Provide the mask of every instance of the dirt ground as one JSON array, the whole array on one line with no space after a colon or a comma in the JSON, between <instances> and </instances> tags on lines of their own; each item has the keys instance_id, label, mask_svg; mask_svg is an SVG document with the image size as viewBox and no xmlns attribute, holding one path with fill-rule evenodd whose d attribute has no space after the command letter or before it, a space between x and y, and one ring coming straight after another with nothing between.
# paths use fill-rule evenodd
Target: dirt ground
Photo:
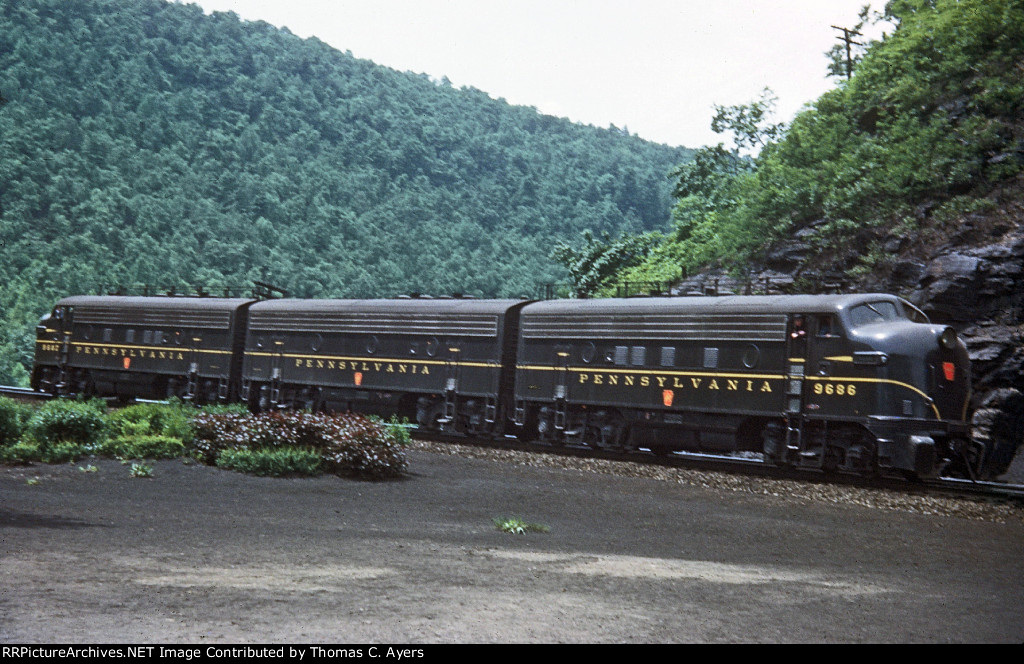
<instances>
[{"instance_id":1,"label":"dirt ground","mask_svg":"<svg viewBox=\"0 0 1024 664\"><path fill-rule=\"evenodd\" d=\"M87 460L64 466L0 467L0 644L204 643L401 644L465 643L1022 642L1024 633L1024 527L1019 520L1006 523L802 500L788 495L759 495L653 480L533 467L413 451L407 479L373 484L328 476L310 479L259 478L178 461L155 462L152 478L135 478L117 461ZM511 534L498 531L492 520L507 515L544 525L549 531Z\"/></svg>"}]
</instances>

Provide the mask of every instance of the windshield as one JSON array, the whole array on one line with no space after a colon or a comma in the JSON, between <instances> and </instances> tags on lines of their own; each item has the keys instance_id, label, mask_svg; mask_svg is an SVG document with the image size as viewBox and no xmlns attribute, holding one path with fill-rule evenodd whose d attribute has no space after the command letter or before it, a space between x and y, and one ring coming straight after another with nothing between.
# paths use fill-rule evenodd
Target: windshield
<instances>
[{"instance_id":1,"label":"windshield","mask_svg":"<svg viewBox=\"0 0 1024 664\"><path fill-rule=\"evenodd\" d=\"M852 308L849 314L849 321L854 328L874 324L899 320L903 320L904 318L895 303L887 301L878 301L859 305Z\"/></svg>"},{"instance_id":2,"label":"windshield","mask_svg":"<svg viewBox=\"0 0 1024 664\"><path fill-rule=\"evenodd\" d=\"M901 300L904 312L906 315L912 322L928 324L930 321L926 315L919 309L905 301Z\"/></svg>"}]
</instances>

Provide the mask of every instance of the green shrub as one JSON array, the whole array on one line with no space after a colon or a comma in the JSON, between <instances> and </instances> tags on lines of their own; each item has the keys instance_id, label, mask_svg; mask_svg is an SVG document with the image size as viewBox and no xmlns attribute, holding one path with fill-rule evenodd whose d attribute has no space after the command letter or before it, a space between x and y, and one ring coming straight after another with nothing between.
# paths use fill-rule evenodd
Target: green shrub
<instances>
[{"instance_id":1,"label":"green shrub","mask_svg":"<svg viewBox=\"0 0 1024 664\"><path fill-rule=\"evenodd\" d=\"M69 442L84 446L93 446L102 442L108 436L109 426L105 410L105 404L101 401L85 401L54 400L48 402L38 409L27 421L26 432L45 448L61 442Z\"/></svg>"},{"instance_id":2,"label":"green shrub","mask_svg":"<svg viewBox=\"0 0 1024 664\"><path fill-rule=\"evenodd\" d=\"M193 410L179 401L173 401L168 404L157 404L149 403L135 404L116 411L109 418L113 433L130 436L164 436L174 438L187 443L191 441L193 435L192 422Z\"/></svg>"},{"instance_id":3,"label":"green shrub","mask_svg":"<svg viewBox=\"0 0 1024 664\"><path fill-rule=\"evenodd\" d=\"M227 449L221 452L215 464L219 467L261 476L316 475L322 471L322 462L319 452L310 448L279 447L275 448L251 449Z\"/></svg>"},{"instance_id":4,"label":"green shrub","mask_svg":"<svg viewBox=\"0 0 1024 664\"><path fill-rule=\"evenodd\" d=\"M409 445L412 439L409 427L409 421L405 418L399 418L396 416L392 416L385 425L387 433L392 437L394 443L404 447Z\"/></svg>"},{"instance_id":5,"label":"green shrub","mask_svg":"<svg viewBox=\"0 0 1024 664\"><path fill-rule=\"evenodd\" d=\"M186 445L179 439L168 436L142 434L144 435L122 435L107 440L96 448L97 454L123 459L155 459L176 458L184 456L186 452Z\"/></svg>"},{"instance_id":6,"label":"green shrub","mask_svg":"<svg viewBox=\"0 0 1024 664\"><path fill-rule=\"evenodd\" d=\"M42 460L42 449L38 442L31 440L24 440L24 439L11 445L0 447L0 462L7 464L27 464L33 462L37 462Z\"/></svg>"},{"instance_id":7,"label":"green shrub","mask_svg":"<svg viewBox=\"0 0 1024 664\"><path fill-rule=\"evenodd\" d=\"M5 397L0 397L0 448L14 444L21 439L27 421L31 414L31 408L26 405Z\"/></svg>"},{"instance_id":8,"label":"green shrub","mask_svg":"<svg viewBox=\"0 0 1024 664\"><path fill-rule=\"evenodd\" d=\"M77 443L70 441L59 441L42 447L40 462L51 464L66 463L74 461L85 455L85 447Z\"/></svg>"},{"instance_id":9,"label":"green shrub","mask_svg":"<svg viewBox=\"0 0 1024 664\"><path fill-rule=\"evenodd\" d=\"M8 464L28 464L33 462L54 463L64 463L76 460L85 454L85 448L77 443L66 441L59 441L45 444L33 439L24 439L14 444L0 449L0 462Z\"/></svg>"}]
</instances>

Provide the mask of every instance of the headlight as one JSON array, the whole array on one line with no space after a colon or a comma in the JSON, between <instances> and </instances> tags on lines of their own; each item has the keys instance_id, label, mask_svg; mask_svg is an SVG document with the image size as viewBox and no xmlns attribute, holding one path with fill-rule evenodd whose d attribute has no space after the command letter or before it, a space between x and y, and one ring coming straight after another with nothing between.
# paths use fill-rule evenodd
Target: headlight
<instances>
[{"instance_id":1,"label":"headlight","mask_svg":"<svg viewBox=\"0 0 1024 664\"><path fill-rule=\"evenodd\" d=\"M948 327L944 329L939 338L940 345L945 348L951 350L955 349L957 346L957 334L953 328Z\"/></svg>"}]
</instances>

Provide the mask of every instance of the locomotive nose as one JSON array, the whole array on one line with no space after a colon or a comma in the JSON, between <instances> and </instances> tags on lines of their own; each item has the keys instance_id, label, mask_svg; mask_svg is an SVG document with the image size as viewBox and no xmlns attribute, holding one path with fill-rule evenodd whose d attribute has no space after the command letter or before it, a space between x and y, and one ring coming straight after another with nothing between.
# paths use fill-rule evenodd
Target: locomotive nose
<instances>
[{"instance_id":1,"label":"locomotive nose","mask_svg":"<svg viewBox=\"0 0 1024 664\"><path fill-rule=\"evenodd\" d=\"M889 381L898 380L908 388L891 395L892 400L883 400L882 410L891 410L892 415L963 421L970 391L970 363L966 346L951 326L907 322L861 329L860 341L867 347L855 355L855 359L861 356L880 357L885 360L877 362L880 376Z\"/></svg>"},{"instance_id":2,"label":"locomotive nose","mask_svg":"<svg viewBox=\"0 0 1024 664\"><path fill-rule=\"evenodd\" d=\"M965 419L971 388L970 360L966 345L953 328L945 327L938 331L937 350L929 358L929 362L934 368L933 389L932 396L947 419Z\"/></svg>"}]
</instances>

